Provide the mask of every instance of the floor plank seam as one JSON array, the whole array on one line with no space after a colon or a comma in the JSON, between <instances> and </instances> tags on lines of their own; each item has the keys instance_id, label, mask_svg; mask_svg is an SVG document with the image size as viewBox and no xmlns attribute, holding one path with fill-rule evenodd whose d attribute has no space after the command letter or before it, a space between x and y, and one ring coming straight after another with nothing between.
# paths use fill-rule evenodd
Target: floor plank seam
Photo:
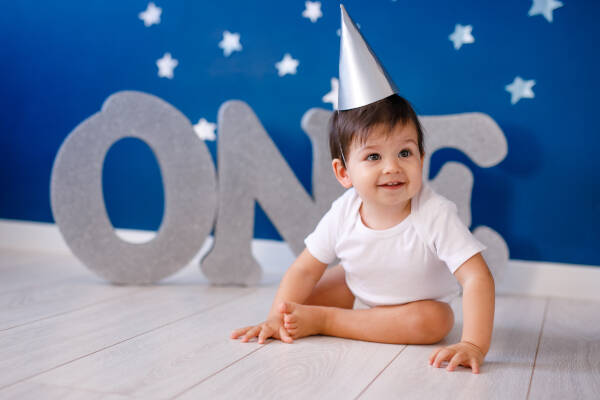
<instances>
[{"instance_id":1,"label":"floor plank seam","mask_svg":"<svg viewBox=\"0 0 600 400\"><path fill-rule=\"evenodd\" d=\"M405 345L388 363L363 389L354 399L355 400L359 399L368 389L379 377L400 355L408 346L409 345Z\"/></svg>"},{"instance_id":2,"label":"floor plank seam","mask_svg":"<svg viewBox=\"0 0 600 400\"><path fill-rule=\"evenodd\" d=\"M45 370L26 377L0 387L0 391L25 381L62 367L105 350L119 345L123 343L142 336L178 322L196 315L207 311L219 306L238 299L242 297L247 296L256 292L256 290L231 298L190 314L185 316L153 328L128 338L122 340L89 353L83 355Z\"/></svg>"},{"instance_id":3,"label":"floor plank seam","mask_svg":"<svg viewBox=\"0 0 600 400\"><path fill-rule=\"evenodd\" d=\"M65 283L75 278L82 278L81 274L69 277L63 278L56 280L51 280L40 284L28 285L23 286L10 289L6 290L0 290L0 296L2 295L9 294L14 292L26 290L39 288L51 286L55 286L56 284Z\"/></svg>"},{"instance_id":4,"label":"floor plank seam","mask_svg":"<svg viewBox=\"0 0 600 400\"><path fill-rule=\"evenodd\" d=\"M94 393L94 394L107 395L114 395L128 397L132 397L128 395L127 394L113 391L102 391L93 389L76 387L74 386L70 386L60 385L52 383L39 383L42 385L58 388L65 389L75 390L79 392Z\"/></svg>"},{"instance_id":5,"label":"floor plank seam","mask_svg":"<svg viewBox=\"0 0 600 400\"><path fill-rule=\"evenodd\" d=\"M218 370L209 375L202 379L198 382L191 386L178 393L169 399L173 400L177 398L188 392L194 388L200 385L227 369L244 359L264 348L264 347L270 343L266 343L265 345L261 346L239 358L235 360Z\"/></svg>"},{"instance_id":6,"label":"floor plank seam","mask_svg":"<svg viewBox=\"0 0 600 400\"><path fill-rule=\"evenodd\" d=\"M3 332L12 329L35 323L41 321L57 317L64 315L82 310L88 308L100 305L107 302L113 301L120 298L125 297L137 294L145 289L140 289L138 290L134 290L130 292L125 294L112 297L89 304L73 309L55 314L43 317L16 325L4 328L0 328L0 332Z\"/></svg>"},{"instance_id":7,"label":"floor plank seam","mask_svg":"<svg viewBox=\"0 0 600 400\"><path fill-rule=\"evenodd\" d=\"M544 307L544 311L542 320L542 324L538 338L534 360L531 373L527 392L526 396L526 400L528 400L530 396L530 393L534 374L540 345L546 320L549 303L551 299L546 297L546 302Z\"/></svg>"}]
</instances>

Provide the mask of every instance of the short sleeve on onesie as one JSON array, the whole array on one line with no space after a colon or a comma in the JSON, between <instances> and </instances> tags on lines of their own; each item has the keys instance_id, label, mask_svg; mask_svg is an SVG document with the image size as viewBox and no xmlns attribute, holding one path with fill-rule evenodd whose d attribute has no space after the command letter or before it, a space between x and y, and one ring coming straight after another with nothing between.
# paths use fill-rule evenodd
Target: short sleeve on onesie
<instances>
[{"instance_id":1,"label":"short sleeve on onesie","mask_svg":"<svg viewBox=\"0 0 600 400\"><path fill-rule=\"evenodd\" d=\"M413 205L414 211L418 220L416 226L417 230L440 260L446 263L449 269L453 273L466 261L474 255L484 250L486 247L476 239L460 219L457 212L457 208L454 203L433 191L429 186L424 184L420 194Z\"/></svg>"},{"instance_id":2,"label":"short sleeve on onesie","mask_svg":"<svg viewBox=\"0 0 600 400\"><path fill-rule=\"evenodd\" d=\"M345 219L344 214L348 212L348 207L354 196L354 189L350 189L332 203L332 206L319 222L316 228L305 240L306 247L311 254L322 263L329 264L335 261L337 257L335 250L336 242L339 233L339 229Z\"/></svg>"}]
</instances>

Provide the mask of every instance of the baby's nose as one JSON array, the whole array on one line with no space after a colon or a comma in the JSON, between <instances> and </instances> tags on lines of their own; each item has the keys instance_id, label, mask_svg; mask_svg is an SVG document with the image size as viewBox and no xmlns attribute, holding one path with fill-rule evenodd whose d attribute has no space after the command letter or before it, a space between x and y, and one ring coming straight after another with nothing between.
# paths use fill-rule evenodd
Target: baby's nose
<instances>
[{"instance_id":1,"label":"baby's nose","mask_svg":"<svg viewBox=\"0 0 600 400\"><path fill-rule=\"evenodd\" d=\"M400 171L401 167L397 159L388 159L386 163L384 165L384 173L395 173Z\"/></svg>"}]
</instances>

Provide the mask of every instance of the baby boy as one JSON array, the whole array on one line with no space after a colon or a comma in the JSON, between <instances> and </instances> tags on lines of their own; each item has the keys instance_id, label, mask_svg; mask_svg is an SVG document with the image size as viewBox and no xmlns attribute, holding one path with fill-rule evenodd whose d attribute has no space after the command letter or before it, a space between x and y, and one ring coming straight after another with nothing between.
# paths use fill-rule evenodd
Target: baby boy
<instances>
[{"instance_id":1,"label":"baby boy","mask_svg":"<svg viewBox=\"0 0 600 400\"><path fill-rule=\"evenodd\" d=\"M485 248L460 221L454 204L435 192L423 181L424 137L420 123L410 103L397 94L397 89L342 7L342 54L340 58L340 80L339 109L332 116L330 130L330 147L334 174L346 191L332 206L305 241L306 247L283 277L266 321L256 325L235 330L231 336L246 341L256 336L260 344L270 337L290 343L295 339L318 334L375 342L405 344L433 344L443 339L454 326L454 315L448 303L459 294L458 281L463 291L463 326L461 342L435 349L429 359L429 364L438 367L448 361L447 370L452 371L459 365L469 367L477 374L491 343L494 313L495 288L492 276L481 254ZM341 260L339 265L326 268L337 259Z\"/></svg>"}]
</instances>

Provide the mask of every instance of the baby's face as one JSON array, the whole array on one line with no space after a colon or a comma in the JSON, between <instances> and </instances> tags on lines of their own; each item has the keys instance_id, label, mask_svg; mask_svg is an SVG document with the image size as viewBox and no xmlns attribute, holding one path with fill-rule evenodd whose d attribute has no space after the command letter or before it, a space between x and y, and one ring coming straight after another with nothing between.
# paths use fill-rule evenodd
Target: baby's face
<instances>
[{"instance_id":1,"label":"baby's face","mask_svg":"<svg viewBox=\"0 0 600 400\"><path fill-rule=\"evenodd\" d=\"M351 184L359 194L364 203L376 206L406 206L407 202L419 192L422 185L422 176L423 158L419 153L417 129L412 122L405 125L397 124L389 135L385 135L384 126L377 126L372 129L366 143L352 143L347 159L347 173Z\"/></svg>"}]
</instances>

